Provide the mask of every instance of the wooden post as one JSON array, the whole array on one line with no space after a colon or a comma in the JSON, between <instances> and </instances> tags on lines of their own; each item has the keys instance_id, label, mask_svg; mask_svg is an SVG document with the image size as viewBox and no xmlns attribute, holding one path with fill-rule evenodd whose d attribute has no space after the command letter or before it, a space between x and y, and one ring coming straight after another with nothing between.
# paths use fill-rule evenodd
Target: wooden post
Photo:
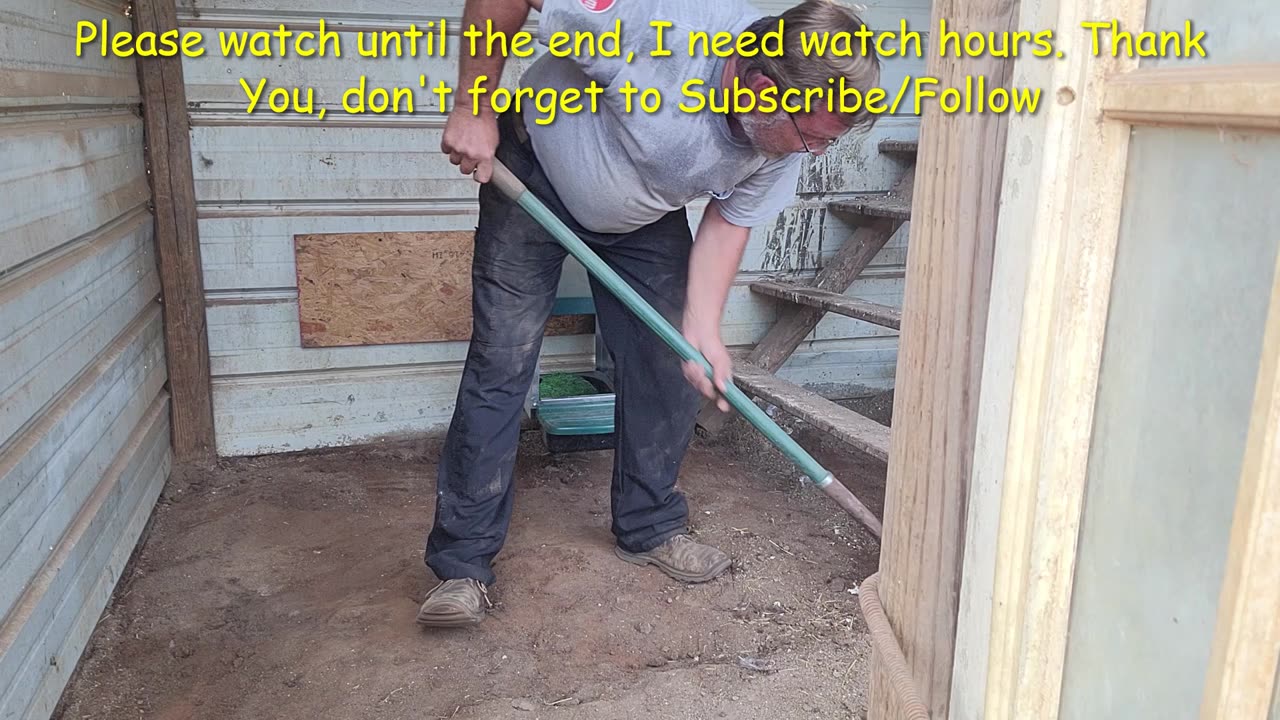
<instances>
[{"instance_id":1,"label":"wooden post","mask_svg":"<svg viewBox=\"0 0 1280 720\"><path fill-rule=\"evenodd\" d=\"M216 450L215 443L202 268L201 263L187 110L181 57L139 58L138 65L155 227L155 240L162 291L168 377L172 401L172 440L175 459L182 461L212 457ZM134 0L134 31L161 33L178 28L174 0Z\"/></svg>"},{"instance_id":2,"label":"wooden post","mask_svg":"<svg viewBox=\"0 0 1280 720\"><path fill-rule=\"evenodd\" d=\"M936 101L927 101L922 118L907 265L885 507L879 583L880 598L921 697L935 720L947 718L963 553L964 519L972 461L1008 115L989 112L942 112ZM1007 31L1016 28L1018 0L934 0L931 24L935 28L944 17L949 29L967 32ZM937 35L931 35L926 76L938 79L938 88L964 88L966 77L984 76L987 88L1008 87L1014 61L990 56L956 58L954 50L940 58ZM897 720L903 717L882 658L874 652L868 720Z\"/></svg>"}]
</instances>

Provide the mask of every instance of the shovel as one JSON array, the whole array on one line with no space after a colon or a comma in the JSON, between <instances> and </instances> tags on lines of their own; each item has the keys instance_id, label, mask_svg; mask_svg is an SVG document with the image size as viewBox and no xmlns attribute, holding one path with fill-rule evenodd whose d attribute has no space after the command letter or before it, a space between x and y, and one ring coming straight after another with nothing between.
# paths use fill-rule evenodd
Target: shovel
<instances>
[{"instance_id":1,"label":"shovel","mask_svg":"<svg viewBox=\"0 0 1280 720\"><path fill-rule=\"evenodd\" d=\"M542 226L601 283L665 342L684 360L699 363L709 378L713 378L713 369L707 360L679 332L562 222L503 164L494 158L491 182L497 189L527 212ZM881 522L847 488L800 446L731 381L723 394L730 405L735 409L805 473L811 480L840 506L870 530L879 539L881 535Z\"/></svg>"}]
</instances>

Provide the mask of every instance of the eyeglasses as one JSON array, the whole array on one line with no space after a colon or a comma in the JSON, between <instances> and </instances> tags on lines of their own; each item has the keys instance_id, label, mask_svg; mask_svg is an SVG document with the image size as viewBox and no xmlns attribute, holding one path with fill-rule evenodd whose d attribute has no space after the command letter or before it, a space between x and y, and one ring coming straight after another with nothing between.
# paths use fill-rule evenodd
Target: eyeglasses
<instances>
[{"instance_id":1,"label":"eyeglasses","mask_svg":"<svg viewBox=\"0 0 1280 720\"><path fill-rule=\"evenodd\" d=\"M804 134L799 127L793 113L787 112L788 117L790 118L798 134L807 153L816 156L818 154L811 149ZM835 139L829 139L822 142L820 149L824 150L834 143Z\"/></svg>"}]
</instances>

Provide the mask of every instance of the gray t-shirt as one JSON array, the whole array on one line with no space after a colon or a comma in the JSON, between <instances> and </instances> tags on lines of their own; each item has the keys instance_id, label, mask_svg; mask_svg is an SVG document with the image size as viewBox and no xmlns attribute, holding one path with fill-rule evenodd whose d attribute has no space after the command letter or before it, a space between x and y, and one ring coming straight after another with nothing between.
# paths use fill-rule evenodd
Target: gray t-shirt
<instances>
[{"instance_id":1,"label":"gray t-shirt","mask_svg":"<svg viewBox=\"0 0 1280 720\"><path fill-rule=\"evenodd\" d=\"M800 155L769 158L731 135L725 114L704 109L690 114L677 105L695 106L694 100L681 93L686 80L702 79L698 91L705 94L720 86L724 60L699 50L690 58L687 33L697 30L738 33L762 14L741 0L544 0L539 22L539 38L545 46L554 32L590 31L598 37L621 20L621 54L615 58L580 56L556 57L547 52L522 75L521 87L585 88L592 79L605 88L598 98L597 112L592 113L584 94L580 113L570 114L559 111L549 125L534 122L541 114L525 103L525 124L540 163L567 208L584 228L601 233L627 233L650 223L702 196L718 197L724 218L733 224L750 227L769 222L794 198L801 162ZM649 114L640 108L640 92L634 93L631 113L625 112L625 98L618 91L629 79L636 88L657 88L663 99L658 111ZM649 25L652 19L673 23L663 30L662 45L671 55L651 58L657 31Z\"/></svg>"}]
</instances>

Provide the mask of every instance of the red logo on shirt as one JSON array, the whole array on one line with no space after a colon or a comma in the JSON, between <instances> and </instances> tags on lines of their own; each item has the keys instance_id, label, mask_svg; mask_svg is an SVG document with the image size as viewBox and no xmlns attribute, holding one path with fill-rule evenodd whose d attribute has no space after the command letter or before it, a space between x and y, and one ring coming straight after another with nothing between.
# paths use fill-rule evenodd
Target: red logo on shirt
<instances>
[{"instance_id":1,"label":"red logo on shirt","mask_svg":"<svg viewBox=\"0 0 1280 720\"><path fill-rule=\"evenodd\" d=\"M610 9L614 4L616 0L579 0L583 7L589 11L595 13L602 13Z\"/></svg>"}]
</instances>

